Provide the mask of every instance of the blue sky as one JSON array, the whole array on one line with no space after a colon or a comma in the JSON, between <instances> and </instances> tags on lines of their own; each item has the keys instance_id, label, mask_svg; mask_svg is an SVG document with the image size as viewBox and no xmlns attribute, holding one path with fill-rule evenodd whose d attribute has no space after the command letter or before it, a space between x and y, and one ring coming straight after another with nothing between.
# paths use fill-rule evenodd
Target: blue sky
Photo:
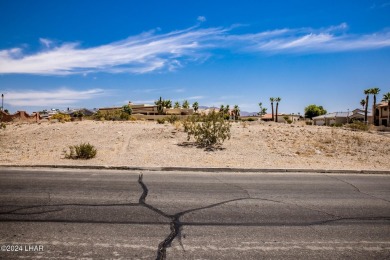
<instances>
[{"instance_id":1,"label":"blue sky","mask_svg":"<svg viewBox=\"0 0 390 260\"><path fill-rule=\"evenodd\" d=\"M390 91L390 1L341 1L288 1L244 1L150 1L146 0L120 1L41 1L0 0L0 92L5 95L4 107L12 111L21 110L34 111L53 108L64 108L120 106L130 100L136 103L151 103L161 97L180 102L187 98L190 102L198 101L200 105L217 106L223 104L238 105L244 111L258 111L258 103L262 101L270 113L269 97L281 97L280 112L303 113L304 107L310 104L322 105L329 111L344 111L358 108L365 88L380 87L382 94Z\"/></svg>"}]
</instances>

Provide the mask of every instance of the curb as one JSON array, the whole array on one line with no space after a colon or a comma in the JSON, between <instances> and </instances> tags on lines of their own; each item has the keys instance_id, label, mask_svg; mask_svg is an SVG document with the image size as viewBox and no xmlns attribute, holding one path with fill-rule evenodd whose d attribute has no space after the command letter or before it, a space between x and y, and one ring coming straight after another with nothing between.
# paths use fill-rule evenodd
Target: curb
<instances>
[{"instance_id":1,"label":"curb","mask_svg":"<svg viewBox=\"0 0 390 260\"><path fill-rule=\"evenodd\" d=\"M84 169L107 170L117 170L140 171L166 171L199 172L244 172L253 173L258 172L267 173L282 172L286 173L290 172L299 173L326 173L359 174L390 174L390 171L382 170L338 170L316 169L304 169L282 168L277 169L247 168L234 168L212 167L144 167L122 166L100 166L66 165L0 165L0 169L3 168L52 168L75 169Z\"/></svg>"}]
</instances>

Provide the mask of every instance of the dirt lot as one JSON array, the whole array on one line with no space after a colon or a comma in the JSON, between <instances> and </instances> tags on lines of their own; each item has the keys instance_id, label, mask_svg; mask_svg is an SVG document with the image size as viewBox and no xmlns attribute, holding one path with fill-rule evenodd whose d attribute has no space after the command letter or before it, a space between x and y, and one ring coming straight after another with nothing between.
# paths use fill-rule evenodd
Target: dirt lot
<instances>
[{"instance_id":1,"label":"dirt lot","mask_svg":"<svg viewBox=\"0 0 390 260\"><path fill-rule=\"evenodd\" d=\"M178 166L203 167L281 168L336 169L377 170L390 170L390 137L376 132L354 132L346 129L326 127L255 122L245 123L232 123L231 139L226 141L219 150L209 151L194 146L192 142L187 142L186 135L178 126L140 121L130 122L110 122L82 121L82 122L26 124L8 124L6 130L0 130L0 165L42 165L46 164L65 165L96 165L119 166ZM67 150L69 145L75 145L83 142L88 142L94 145L98 150L96 158L89 160L72 160L64 158L64 150Z\"/></svg>"}]
</instances>

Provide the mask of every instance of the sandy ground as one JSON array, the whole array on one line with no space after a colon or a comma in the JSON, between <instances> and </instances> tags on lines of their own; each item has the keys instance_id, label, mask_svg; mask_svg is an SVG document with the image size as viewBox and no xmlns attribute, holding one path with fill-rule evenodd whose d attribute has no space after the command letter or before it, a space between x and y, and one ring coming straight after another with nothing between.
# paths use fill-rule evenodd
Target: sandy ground
<instances>
[{"instance_id":1,"label":"sandy ground","mask_svg":"<svg viewBox=\"0 0 390 260\"><path fill-rule=\"evenodd\" d=\"M8 124L6 130L0 130L0 165L44 165L48 164L63 165L143 166L178 166L201 167L281 168L334 169L379 170L390 170L390 136L374 132L353 132L349 130L338 128L270 123L255 122L245 123L232 123L231 138L222 145L222 149L207 151L187 142L186 134L176 126L169 124L162 125L154 122L110 122L82 121L82 122L26 124ZM69 145L75 145L83 142L88 142L94 145L98 151L96 158L89 160L73 160L64 158L64 150L67 150Z\"/></svg>"}]
</instances>

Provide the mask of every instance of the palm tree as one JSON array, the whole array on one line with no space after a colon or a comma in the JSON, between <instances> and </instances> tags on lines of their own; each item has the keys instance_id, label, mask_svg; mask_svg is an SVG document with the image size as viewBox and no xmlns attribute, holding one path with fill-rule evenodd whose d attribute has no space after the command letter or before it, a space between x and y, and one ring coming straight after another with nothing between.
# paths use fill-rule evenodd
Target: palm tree
<instances>
[{"instance_id":1,"label":"palm tree","mask_svg":"<svg viewBox=\"0 0 390 260\"><path fill-rule=\"evenodd\" d=\"M172 108L172 101L170 100L163 100L163 106L166 108Z\"/></svg>"},{"instance_id":2,"label":"palm tree","mask_svg":"<svg viewBox=\"0 0 390 260\"><path fill-rule=\"evenodd\" d=\"M390 126L390 92L388 92L384 94L383 97L382 101L385 102L387 102L388 107L387 111L388 109L387 113L388 111L387 115L388 114L387 122L387 126Z\"/></svg>"},{"instance_id":3,"label":"palm tree","mask_svg":"<svg viewBox=\"0 0 390 260\"><path fill-rule=\"evenodd\" d=\"M280 96L279 98L278 96L276 99L275 97L276 107L276 122L278 122L278 107L279 103L281 100Z\"/></svg>"},{"instance_id":4,"label":"palm tree","mask_svg":"<svg viewBox=\"0 0 390 260\"><path fill-rule=\"evenodd\" d=\"M363 98L360 102L360 104L363 108L364 110L365 108L365 106L366 102Z\"/></svg>"},{"instance_id":5,"label":"palm tree","mask_svg":"<svg viewBox=\"0 0 390 260\"><path fill-rule=\"evenodd\" d=\"M190 105L188 101L186 100L184 100L182 104L182 106L184 109L188 109Z\"/></svg>"},{"instance_id":6,"label":"palm tree","mask_svg":"<svg viewBox=\"0 0 390 260\"><path fill-rule=\"evenodd\" d=\"M221 113L223 116L225 112L225 108L223 104L220 106L219 113Z\"/></svg>"},{"instance_id":7,"label":"palm tree","mask_svg":"<svg viewBox=\"0 0 390 260\"><path fill-rule=\"evenodd\" d=\"M369 99L369 95L371 91L370 89L366 89L365 91L364 89L364 94L366 95L365 106L365 116L364 120L367 125L368 122L368 115L367 117L368 109Z\"/></svg>"},{"instance_id":8,"label":"palm tree","mask_svg":"<svg viewBox=\"0 0 390 260\"><path fill-rule=\"evenodd\" d=\"M270 99L272 111L272 121L274 121L274 105L273 104L275 100L275 98L271 97Z\"/></svg>"},{"instance_id":9,"label":"palm tree","mask_svg":"<svg viewBox=\"0 0 390 260\"><path fill-rule=\"evenodd\" d=\"M179 109L180 108L180 104L177 100L174 104L174 108L177 109Z\"/></svg>"},{"instance_id":10,"label":"palm tree","mask_svg":"<svg viewBox=\"0 0 390 260\"><path fill-rule=\"evenodd\" d=\"M266 112L267 108L263 108L263 105L261 101L258 105L259 105L259 110L261 111L257 114L261 117L265 114L266 114Z\"/></svg>"},{"instance_id":11,"label":"palm tree","mask_svg":"<svg viewBox=\"0 0 390 260\"><path fill-rule=\"evenodd\" d=\"M193 108L196 114L197 110L198 112L199 106L198 102L194 102L192 105Z\"/></svg>"},{"instance_id":12,"label":"palm tree","mask_svg":"<svg viewBox=\"0 0 390 260\"><path fill-rule=\"evenodd\" d=\"M377 117L376 114L376 95L379 94L380 90L379 88L371 88L370 91L370 95L371 93L374 97L373 110L372 112L374 120L374 125L378 125L378 122L376 118Z\"/></svg>"},{"instance_id":13,"label":"palm tree","mask_svg":"<svg viewBox=\"0 0 390 260\"><path fill-rule=\"evenodd\" d=\"M230 111L230 106L228 105L227 104L224 111L224 115L225 114L230 116L230 112L229 109Z\"/></svg>"},{"instance_id":14,"label":"palm tree","mask_svg":"<svg viewBox=\"0 0 390 260\"><path fill-rule=\"evenodd\" d=\"M233 112L234 120L237 120L240 115L240 110L238 105L235 105L232 112Z\"/></svg>"}]
</instances>

